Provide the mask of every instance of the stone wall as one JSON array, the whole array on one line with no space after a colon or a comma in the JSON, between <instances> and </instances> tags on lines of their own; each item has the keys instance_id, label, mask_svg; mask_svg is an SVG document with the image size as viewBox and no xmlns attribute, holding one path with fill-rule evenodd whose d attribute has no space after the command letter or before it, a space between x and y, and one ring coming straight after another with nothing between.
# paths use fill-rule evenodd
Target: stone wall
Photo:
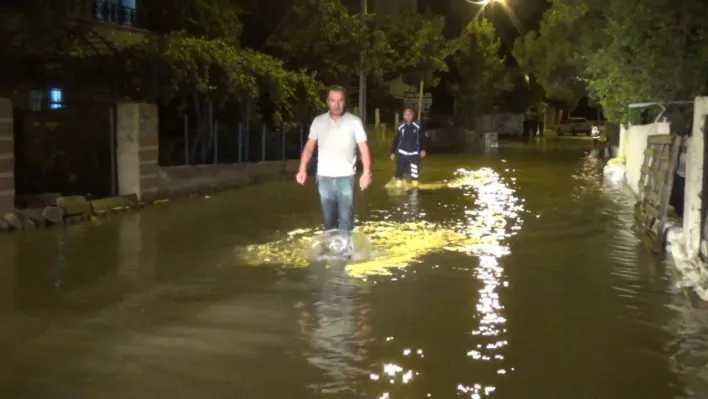
<instances>
[{"instance_id":1,"label":"stone wall","mask_svg":"<svg viewBox=\"0 0 708 399\"><path fill-rule=\"evenodd\" d=\"M252 163L226 164L202 165L189 165L162 167L158 168L158 197L166 198L188 194L226 189L264 182L275 181L288 177L294 177L299 165L299 160L289 160L287 161L279 161Z\"/></svg>"},{"instance_id":2,"label":"stone wall","mask_svg":"<svg viewBox=\"0 0 708 399\"><path fill-rule=\"evenodd\" d=\"M14 211L15 192L14 171L13 109L12 102L4 98L0 98L0 215Z\"/></svg>"}]
</instances>

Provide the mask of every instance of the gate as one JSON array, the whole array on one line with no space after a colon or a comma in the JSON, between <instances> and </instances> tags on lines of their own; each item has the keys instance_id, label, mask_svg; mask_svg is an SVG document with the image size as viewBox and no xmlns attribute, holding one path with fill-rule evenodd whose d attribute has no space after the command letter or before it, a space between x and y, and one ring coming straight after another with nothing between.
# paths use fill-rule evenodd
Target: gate
<instances>
[{"instance_id":1,"label":"gate","mask_svg":"<svg viewBox=\"0 0 708 399\"><path fill-rule=\"evenodd\" d=\"M32 195L48 193L59 193L63 195L82 195L92 199L115 195L116 178L115 129L115 106L111 104L76 104L64 105L60 108L37 111L28 111L19 107L14 108L15 170L16 191L18 195Z\"/></svg>"},{"instance_id":2,"label":"gate","mask_svg":"<svg viewBox=\"0 0 708 399\"><path fill-rule=\"evenodd\" d=\"M677 135L656 135L647 137L647 147L644 154L644 158L639 185L639 200L635 206L635 220L638 235L646 247L656 253L661 252L664 244L664 230L669 202L681 146L681 138Z\"/></svg>"}]
</instances>

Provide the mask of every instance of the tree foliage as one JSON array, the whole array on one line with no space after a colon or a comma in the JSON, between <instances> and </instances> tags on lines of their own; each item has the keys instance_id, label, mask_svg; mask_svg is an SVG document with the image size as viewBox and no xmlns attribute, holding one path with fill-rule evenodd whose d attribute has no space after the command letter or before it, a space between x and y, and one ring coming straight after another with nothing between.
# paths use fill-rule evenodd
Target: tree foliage
<instances>
[{"instance_id":1,"label":"tree foliage","mask_svg":"<svg viewBox=\"0 0 708 399\"><path fill-rule=\"evenodd\" d=\"M337 0L306 0L292 8L290 12L268 42L266 47L272 53L285 60L287 65L294 69L302 69L317 74L321 80L327 84L338 84L349 86L353 75L359 71L359 52L364 49L363 26L358 17L349 14L346 8Z\"/></svg>"},{"instance_id":2,"label":"tree foliage","mask_svg":"<svg viewBox=\"0 0 708 399\"><path fill-rule=\"evenodd\" d=\"M532 31L516 40L512 54L526 72L534 75L538 82L545 91L548 98L566 103L571 107L575 107L580 99L588 93L584 80L588 56L597 49L602 41L602 32L596 29L597 23L587 4L572 5L563 0L554 0L553 6L545 13L537 31Z\"/></svg>"},{"instance_id":3,"label":"tree foliage","mask_svg":"<svg viewBox=\"0 0 708 399\"><path fill-rule=\"evenodd\" d=\"M444 36L445 17L430 14L406 13L406 14L390 16L386 15L376 17L375 27L385 39L386 47L374 47L373 58L381 59L380 64L388 66L386 72L401 73L409 84L416 84L422 79L426 80L426 85L436 86L440 81L434 75L439 72L445 72L449 70L446 59L455 49L456 42L447 40Z\"/></svg>"},{"instance_id":4,"label":"tree foliage","mask_svg":"<svg viewBox=\"0 0 708 399\"><path fill-rule=\"evenodd\" d=\"M531 32L516 42L513 53L522 66L534 74L547 93L547 97L575 105L579 98L587 94L602 107L607 118L614 122L621 122L627 118L627 105L634 102L688 100L705 91L708 80L708 54L704 50L708 45L708 32L702 19L708 10L708 4L701 0L688 0L680 2L670 2L663 0L554 0L552 8L546 12L538 32Z\"/></svg>"},{"instance_id":5,"label":"tree foliage","mask_svg":"<svg viewBox=\"0 0 708 399\"><path fill-rule=\"evenodd\" d=\"M241 17L244 11L234 0L143 0L141 4L145 17L145 22L151 31L163 34L180 31L186 32L195 37L207 39L216 39L238 48L243 28Z\"/></svg>"},{"instance_id":6,"label":"tree foliage","mask_svg":"<svg viewBox=\"0 0 708 399\"><path fill-rule=\"evenodd\" d=\"M403 75L416 84L423 77L427 77L429 85L437 83L433 76L435 72L448 70L445 60L452 49L442 33L445 23L444 18L439 16L414 14L414 13L393 16L373 14L362 19L360 15L350 14L339 0L305 0L294 8L268 43L270 51L287 60L288 66L317 72L320 79L327 84L341 84L356 92L356 77L362 69L370 78L381 80ZM366 62L361 65L360 54L363 50Z\"/></svg>"},{"instance_id":7,"label":"tree foliage","mask_svg":"<svg viewBox=\"0 0 708 399\"><path fill-rule=\"evenodd\" d=\"M502 93L510 91L513 87L510 75L504 64L505 58L499 55L501 43L495 32L493 25L486 19L475 19L466 26L458 41L456 51L452 58L459 76L459 80L452 85L455 98L455 113L458 120L464 123L468 123L468 117L491 111L495 102Z\"/></svg>"},{"instance_id":8,"label":"tree foliage","mask_svg":"<svg viewBox=\"0 0 708 399\"><path fill-rule=\"evenodd\" d=\"M179 96L190 96L199 100L208 99L218 105L230 100L242 103L253 102L264 95L274 107L271 122L275 125L295 123L302 107L320 108L322 104L321 95L322 85L314 76L303 71L293 71L285 69L282 61L251 49L238 49L218 39L210 40L198 38L180 32L168 35L151 45L149 52L157 56L164 74L163 92L166 100Z\"/></svg>"},{"instance_id":9,"label":"tree foliage","mask_svg":"<svg viewBox=\"0 0 708 399\"><path fill-rule=\"evenodd\" d=\"M708 15L708 4L700 0L689 0L673 3L657 0L630 0L622 2L614 0L605 11L608 15L603 30L607 39L599 50L587 59L587 82L590 95L602 105L607 117L615 121L622 121L627 113L627 104L635 102L652 101L668 102L694 99L696 95L705 94L708 81L708 32L703 16Z\"/></svg>"}]
</instances>

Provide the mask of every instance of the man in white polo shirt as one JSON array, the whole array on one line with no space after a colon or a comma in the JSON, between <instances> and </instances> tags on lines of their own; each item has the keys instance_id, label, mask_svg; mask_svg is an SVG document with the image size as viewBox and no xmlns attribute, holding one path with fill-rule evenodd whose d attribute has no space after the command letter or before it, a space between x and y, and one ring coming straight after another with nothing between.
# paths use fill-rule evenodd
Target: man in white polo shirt
<instances>
[{"instance_id":1,"label":"man in white polo shirt","mask_svg":"<svg viewBox=\"0 0 708 399\"><path fill-rule=\"evenodd\" d=\"M303 186L307 178L307 166L312 157L314 150L318 148L317 181L326 230L338 229L351 232L354 228L354 216L353 212L357 155L356 150L358 146L363 166L363 173L359 180L360 190L366 190L371 183L371 161L366 132L360 118L345 111L346 99L346 90L341 87L333 87L328 90L327 103L329 111L314 118L310 130L309 137L302 154L299 170L295 179Z\"/></svg>"}]
</instances>

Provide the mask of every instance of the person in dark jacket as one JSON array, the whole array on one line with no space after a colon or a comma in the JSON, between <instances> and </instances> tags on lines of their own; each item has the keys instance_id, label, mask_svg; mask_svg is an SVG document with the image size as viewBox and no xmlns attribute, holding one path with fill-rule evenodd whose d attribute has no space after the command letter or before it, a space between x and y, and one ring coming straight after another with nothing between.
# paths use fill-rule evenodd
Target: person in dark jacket
<instances>
[{"instance_id":1,"label":"person in dark jacket","mask_svg":"<svg viewBox=\"0 0 708 399\"><path fill-rule=\"evenodd\" d=\"M413 185L417 187L420 177L420 167L421 159L427 155L427 137L422 127L419 122L415 120L415 114L412 109L406 108L403 114L404 121L398 127L391 147L390 156L393 161L398 156L397 167L395 177L398 185L402 185L404 176L406 173L410 175Z\"/></svg>"}]
</instances>

